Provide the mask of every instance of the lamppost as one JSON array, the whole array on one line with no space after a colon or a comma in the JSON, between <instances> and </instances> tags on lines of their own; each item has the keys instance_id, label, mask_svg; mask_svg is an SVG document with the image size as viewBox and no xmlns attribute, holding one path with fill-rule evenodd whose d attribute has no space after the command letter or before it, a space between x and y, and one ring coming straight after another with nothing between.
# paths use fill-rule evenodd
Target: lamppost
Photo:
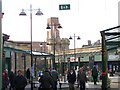
<instances>
[{"instance_id":1,"label":"lamppost","mask_svg":"<svg viewBox=\"0 0 120 90\"><path fill-rule=\"evenodd\" d=\"M93 69L95 56L94 55L92 52L89 57L89 64L91 69Z\"/></svg>"},{"instance_id":2,"label":"lamppost","mask_svg":"<svg viewBox=\"0 0 120 90\"><path fill-rule=\"evenodd\" d=\"M3 52L2 47L3 44L2 39L2 0L0 0L0 90L2 89L2 50Z\"/></svg>"},{"instance_id":3,"label":"lamppost","mask_svg":"<svg viewBox=\"0 0 120 90\"><path fill-rule=\"evenodd\" d=\"M5 68L5 65L7 60L5 58L5 54L4 47L6 40L7 42L10 36L6 34L3 33L3 38L2 36L3 42L2 49L3 47L2 51L2 55L3 53L2 58L2 70L6 69Z\"/></svg>"},{"instance_id":4,"label":"lamppost","mask_svg":"<svg viewBox=\"0 0 120 90\"><path fill-rule=\"evenodd\" d=\"M56 34L55 29L57 28L61 28L63 27L59 24L53 24L51 20L51 24L47 24L47 28L45 29L51 29L51 34L52 32L51 36L52 35L51 39L53 40L53 43L50 43L50 45L53 45L53 55L54 55L52 63L53 63L53 67L57 68L56 67L55 62L55 51L56 39Z\"/></svg>"},{"instance_id":5,"label":"lamppost","mask_svg":"<svg viewBox=\"0 0 120 90\"><path fill-rule=\"evenodd\" d=\"M45 41L41 43L40 42L40 46L41 50L40 49L41 53L46 53L46 42ZM45 65L45 68L47 68L47 59L48 58L44 57L45 63L44 61Z\"/></svg>"},{"instance_id":6,"label":"lamppost","mask_svg":"<svg viewBox=\"0 0 120 90\"><path fill-rule=\"evenodd\" d=\"M66 67L65 69L66 63L66 59L65 61L66 58L65 51L68 50L67 45L69 45L69 42L65 42L67 41L64 39L62 39L60 46L61 44L62 57L63 55L62 60L63 58L62 63L62 67L63 73L62 73L64 76L65 77L65 71ZM65 78L63 79L65 80Z\"/></svg>"},{"instance_id":7,"label":"lamppost","mask_svg":"<svg viewBox=\"0 0 120 90\"><path fill-rule=\"evenodd\" d=\"M33 67L33 61L32 48L32 11L34 11L38 10L36 14L37 15L43 15L43 13L39 10L41 9L33 9L31 3L30 5L30 9L25 9L27 10L23 9L22 8L22 12L18 15L22 16L26 16L26 13L23 11L30 11L30 34L31 38L30 47L31 61L31 70ZM31 73L31 90L33 90L33 77Z\"/></svg>"},{"instance_id":8,"label":"lamppost","mask_svg":"<svg viewBox=\"0 0 120 90\"><path fill-rule=\"evenodd\" d=\"M40 44L40 51L45 53L46 51L46 42L45 41L41 43Z\"/></svg>"},{"instance_id":9,"label":"lamppost","mask_svg":"<svg viewBox=\"0 0 120 90\"><path fill-rule=\"evenodd\" d=\"M76 41L75 43L76 39L77 36L77 40L80 40L80 37L75 35L74 33L74 35L69 37L69 39L72 39L73 36L74 44L74 60L76 60Z\"/></svg>"}]
</instances>

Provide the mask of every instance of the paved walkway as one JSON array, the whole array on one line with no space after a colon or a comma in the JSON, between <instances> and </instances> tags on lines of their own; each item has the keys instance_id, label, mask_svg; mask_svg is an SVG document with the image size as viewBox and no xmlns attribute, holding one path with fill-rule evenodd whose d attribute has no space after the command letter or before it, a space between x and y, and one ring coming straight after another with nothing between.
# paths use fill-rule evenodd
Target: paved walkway
<instances>
[{"instance_id":1,"label":"paved walkway","mask_svg":"<svg viewBox=\"0 0 120 90\"><path fill-rule=\"evenodd\" d=\"M101 81L96 83L98 84L96 85L95 86L93 82L87 82L86 85L86 90L101 90L102 81L101 83ZM111 88L120 88L120 82L117 82L117 84L115 81L119 80L118 77L110 77L111 81L112 81L111 84ZM62 82L61 89L62 90L69 90L68 82ZM35 81L35 83L38 83L38 84L35 84L35 86L34 90L38 90L39 84L39 83L38 81ZM30 90L31 86L31 84L29 84L26 86L26 90ZM75 84L75 90L79 90L79 88L77 88L77 84ZM58 90L60 90L60 86L58 84L57 88L58 86ZM114 89L116 90L120 90L120 89ZM114 81L115 83L113 83Z\"/></svg>"},{"instance_id":2,"label":"paved walkway","mask_svg":"<svg viewBox=\"0 0 120 90\"><path fill-rule=\"evenodd\" d=\"M102 82L97 82L97 86L96 84L95 86L93 82L87 82L86 85L86 90L101 90L101 88ZM60 88L58 83L58 90L65 90L69 90L69 87L67 82L65 83L63 83L61 87L61 89ZM112 90L120 90L120 86L118 84L120 83L111 83L111 88L115 88ZM26 90L30 90L31 86L31 84L29 84L26 86ZM37 87L35 88L34 89L34 90L38 90L37 86L38 88L39 86L39 84L34 85ZM79 90L79 88L77 88L77 84L75 84L75 90Z\"/></svg>"},{"instance_id":3,"label":"paved walkway","mask_svg":"<svg viewBox=\"0 0 120 90\"><path fill-rule=\"evenodd\" d=\"M101 88L101 82L98 82L97 85L93 85L95 84L92 82L87 82L86 85L86 90L95 90L93 89L98 90L102 89ZM68 83L63 83L61 87L62 90L68 90L69 86L68 87ZM31 87L31 85L29 83L26 87L26 90L30 89ZM77 87L77 84L75 84L75 87L76 89L75 90L80 90L78 89L80 88L76 88ZM37 87L40 85L38 84L35 85L36 89L34 90L37 90ZM58 84L58 90L60 88ZM37 81L36 82L37 84Z\"/></svg>"}]
</instances>

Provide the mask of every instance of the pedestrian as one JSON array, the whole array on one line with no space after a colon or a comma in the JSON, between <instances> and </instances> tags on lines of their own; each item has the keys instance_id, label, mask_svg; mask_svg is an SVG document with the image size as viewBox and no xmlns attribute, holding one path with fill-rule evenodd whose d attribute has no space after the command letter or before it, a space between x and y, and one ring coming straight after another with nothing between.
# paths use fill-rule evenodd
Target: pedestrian
<instances>
[{"instance_id":1,"label":"pedestrian","mask_svg":"<svg viewBox=\"0 0 120 90\"><path fill-rule=\"evenodd\" d=\"M40 84L40 85L38 89L39 90L43 89L48 90L52 90L53 89L54 90L55 88L54 80L53 79L49 70L45 69L47 70L43 71L43 76L42 74L39 80Z\"/></svg>"},{"instance_id":2,"label":"pedestrian","mask_svg":"<svg viewBox=\"0 0 120 90\"><path fill-rule=\"evenodd\" d=\"M25 88L27 84L27 80L23 75L21 70L18 70L18 74L15 78L14 82L15 88L15 90L25 90Z\"/></svg>"},{"instance_id":3,"label":"pedestrian","mask_svg":"<svg viewBox=\"0 0 120 90\"><path fill-rule=\"evenodd\" d=\"M113 77L113 71L111 67L109 71L111 77L112 75Z\"/></svg>"},{"instance_id":4,"label":"pedestrian","mask_svg":"<svg viewBox=\"0 0 120 90\"><path fill-rule=\"evenodd\" d=\"M30 69L28 68L26 72L26 77L29 83L30 83Z\"/></svg>"},{"instance_id":5,"label":"pedestrian","mask_svg":"<svg viewBox=\"0 0 120 90\"><path fill-rule=\"evenodd\" d=\"M3 71L2 76L2 90L4 90L8 87L9 83L8 70L7 69Z\"/></svg>"},{"instance_id":6,"label":"pedestrian","mask_svg":"<svg viewBox=\"0 0 120 90\"><path fill-rule=\"evenodd\" d=\"M84 67L80 68L78 73L77 80L80 87L80 90L85 90L86 86L85 87L87 80L85 69L82 68Z\"/></svg>"},{"instance_id":7,"label":"pedestrian","mask_svg":"<svg viewBox=\"0 0 120 90\"><path fill-rule=\"evenodd\" d=\"M97 85L98 71L95 65L94 66L92 70L92 75L94 83L94 85Z\"/></svg>"},{"instance_id":8,"label":"pedestrian","mask_svg":"<svg viewBox=\"0 0 120 90\"><path fill-rule=\"evenodd\" d=\"M51 71L51 74L53 78L55 85L55 90L57 90L57 81L59 81L59 75L56 69L54 67Z\"/></svg>"},{"instance_id":9,"label":"pedestrian","mask_svg":"<svg viewBox=\"0 0 120 90\"><path fill-rule=\"evenodd\" d=\"M77 72L77 87L78 89L80 84L79 83L78 74L79 76L79 71L80 67Z\"/></svg>"},{"instance_id":10,"label":"pedestrian","mask_svg":"<svg viewBox=\"0 0 120 90\"><path fill-rule=\"evenodd\" d=\"M38 73L38 81L40 79L43 74L43 71L40 70Z\"/></svg>"},{"instance_id":11,"label":"pedestrian","mask_svg":"<svg viewBox=\"0 0 120 90\"><path fill-rule=\"evenodd\" d=\"M76 78L76 74L74 69L72 69L68 71L67 78L69 85L69 89L71 90L75 90L74 83L75 85Z\"/></svg>"},{"instance_id":12,"label":"pedestrian","mask_svg":"<svg viewBox=\"0 0 120 90\"><path fill-rule=\"evenodd\" d=\"M14 90L14 81L16 76L14 72L12 71L11 70L9 77L10 86L10 90Z\"/></svg>"}]
</instances>

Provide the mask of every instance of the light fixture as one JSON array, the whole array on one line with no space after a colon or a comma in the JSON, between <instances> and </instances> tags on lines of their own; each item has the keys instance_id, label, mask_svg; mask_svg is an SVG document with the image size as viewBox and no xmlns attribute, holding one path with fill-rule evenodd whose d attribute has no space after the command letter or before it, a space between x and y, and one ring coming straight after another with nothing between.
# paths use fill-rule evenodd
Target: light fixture
<instances>
[{"instance_id":1,"label":"light fixture","mask_svg":"<svg viewBox=\"0 0 120 90\"><path fill-rule=\"evenodd\" d=\"M43 15L43 14L40 10L39 8L36 14L37 15Z\"/></svg>"},{"instance_id":2,"label":"light fixture","mask_svg":"<svg viewBox=\"0 0 120 90\"><path fill-rule=\"evenodd\" d=\"M22 12L18 15L22 16L26 16L27 15L24 11L24 9L22 9Z\"/></svg>"}]
</instances>

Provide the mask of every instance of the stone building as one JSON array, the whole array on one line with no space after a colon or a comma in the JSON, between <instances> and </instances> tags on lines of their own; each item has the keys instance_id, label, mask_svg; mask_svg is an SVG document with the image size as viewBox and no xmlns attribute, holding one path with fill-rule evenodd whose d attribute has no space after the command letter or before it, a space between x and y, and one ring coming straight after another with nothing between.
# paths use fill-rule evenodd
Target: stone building
<instances>
[{"instance_id":1,"label":"stone building","mask_svg":"<svg viewBox=\"0 0 120 90\"><path fill-rule=\"evenodd\" d=\"M49 52L53 53L55 49L55 53L57 51L63 50L61 49L65 49L68 50L69 48L70 42L68 38L61 38L60 36L60 32L61 31L57 30L63 27L60 25L58 17L51 17L47 19L47 29L51 29L48 31L47 32L47 41L46 41L49 45L48 49L49 51Z\"/></svg>"}]
</instances>

